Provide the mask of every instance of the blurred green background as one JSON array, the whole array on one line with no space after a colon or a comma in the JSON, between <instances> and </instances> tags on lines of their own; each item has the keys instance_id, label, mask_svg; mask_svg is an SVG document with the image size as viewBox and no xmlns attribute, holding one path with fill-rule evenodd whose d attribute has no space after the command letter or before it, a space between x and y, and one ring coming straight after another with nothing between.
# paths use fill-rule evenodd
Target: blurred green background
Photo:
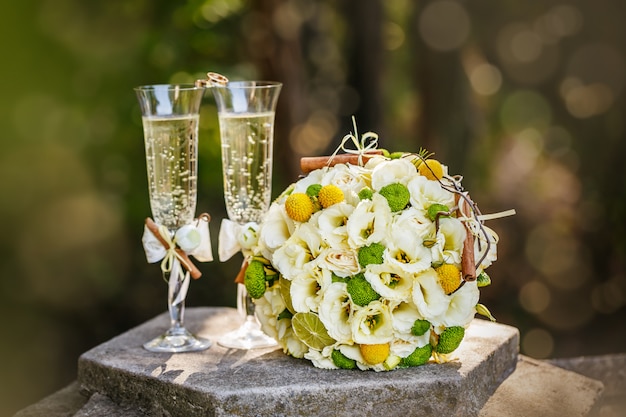
<instances>
[{"instance_id":1,"label":"blurred green background","mask_svg":"<svg viewBox=\"0 0 626 417\"><path fill-rule=\"evenodd\" d=\"M417 151L424 146L459 175L485 214L515 207L518 215L488 223L500 234L499 261L489 270L493 283L480 297L500 322L520 328L522 354L542 358L626 352L624 329L626 294L626 145L624 88L626 79L626 3L620 0L573 1L339 0L114 0L108 1L24 0L4 3L0 15L2 62L0 69L0 218L2 223L0 247L1 334L0 415L8 415L75 380L77 357L84 351L166 310L166 290L157 265L147 265L141 245L144 218L149 215L141 118L132 87L142 84L192 81L213 70L234 79L270 79L284 82L277 115L274 196L299 175L299 156L328 154L351 128L351 116L355 114L360 132L375 131L381 135L381 145L391 150ZM201 115L198 212L210 212L214 240L224 211L216 111L212 97L206 94ZM241 259L199 265L205 277L192 283L187 305L235 305L234 277Z\"/></svg>"}]
</instances>

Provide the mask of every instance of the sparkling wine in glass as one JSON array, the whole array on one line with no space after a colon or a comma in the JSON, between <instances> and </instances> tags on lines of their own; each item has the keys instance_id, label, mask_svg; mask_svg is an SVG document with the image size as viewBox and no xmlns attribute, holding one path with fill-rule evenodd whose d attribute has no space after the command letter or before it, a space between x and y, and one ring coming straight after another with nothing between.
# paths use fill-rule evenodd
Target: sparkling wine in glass
<instances>
[{"instance_id":1,"label":"sparkling wine in glass","mask_svg":"<svg viewBox=\"0 0 626 417\"><path fill-rule=\"evenodd\" d=\"M272 164L275 109L282 84L276 82L254 81L237 81L219 85L213 85L211 89L215 97L218 109L224 182L225 202L229 219L241 225L251 222L260 223L268 209L271 201ZM275 340L263 333L254 313L254 305L243 284L238 284L237 293L237 307L244 321L241 327L225 335L218 343L228 348L251 349L277 345Z\"/></svg>"},{"instance_id":2,"label":"sparkling wine in glass","mask_svg":"<svg viewBox=\"0 0 626 417\"><path fill-rule=\"evenodd\" d=\"M178 229L193 222L195 214L197 198L197 163L199 108L205 89L191 84L179 85L150 85L135 88L142 112L150 202L151 210L156 224L165 228L172 238ZM190 279L189 272L184 270L178 258L172 255L167 266L162 265L164 279L168 284L168 309L170 316L170 328L163 334L143 345L146 350L158 352L182 352L204 350L211 346L210 340L196 337L183 326L185 301Z\"/></svg>"}]
</instances>

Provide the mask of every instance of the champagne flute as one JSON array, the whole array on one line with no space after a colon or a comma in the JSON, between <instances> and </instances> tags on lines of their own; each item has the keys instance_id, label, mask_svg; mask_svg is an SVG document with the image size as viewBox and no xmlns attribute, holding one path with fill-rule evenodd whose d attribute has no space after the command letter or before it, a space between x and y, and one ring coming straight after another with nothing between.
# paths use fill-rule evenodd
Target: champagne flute
<instances>
[{"instance_id":1,"label":"champagne flute","mask_svg":"<svg viewBox=\"0 0 626 417\"><path fill-rule=\"evenodd\" d=\"M205 89L191 84L179 85L149 85L135 88L142 112L151 211L156 224L162 227L163 234L169 234L170 243L178 229L193 222L196 208L197 196L197 162L199 109ZM183 326L185 301L190 279L189 272L184 270L178 258L172 254L167 262L161 264L164 279L168 284L168 309L170 317L170 328L163 334L143 345L146 350L157 352L187 352L207 349L212 343L207 339L196 337Z\"/></svg>"},{"instance_id":2,"label":"champagne flute","mask_svg":"<svg viewBox=\"0 0 626 417\"><path fill-rule=\"evenodd\" d=\"M271 201L271 189L275 108L282 84L277 82L257 81L239 81L222 84L213 84L211 89L217 102L221 142L225 200L228 216L230 220L241 225L251 222L260 223L268 209ZM254 305L243 284L239 283L237 289L237 308L244 321L241 327L225 335L217 342L222 346L240 349L252 349L277 345L275 340L263 333L254 312Z\"/></svg>"}]
</instances>

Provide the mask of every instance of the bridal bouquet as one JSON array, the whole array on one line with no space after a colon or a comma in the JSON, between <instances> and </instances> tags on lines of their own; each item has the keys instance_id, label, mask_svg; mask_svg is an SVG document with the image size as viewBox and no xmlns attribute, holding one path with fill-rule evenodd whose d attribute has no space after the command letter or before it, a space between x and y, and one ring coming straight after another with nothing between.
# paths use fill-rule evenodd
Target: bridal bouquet
<instances>
[{"instance_id":1,"label":"bridal bouquet","mask_svg":"<svg viewBox=\"0 0 626 417\"><path fill-rule=\"evenodd\" d=\"M289 187L272 204L261 225L251 225L245 230L247 262L244 283L256 306L256 313L264 331L275 338L286 354L310 360L316 367L330 369L342 368L380 371L421 365L429 361L445 362L462 341L466 328L477 313L493 318L487 309L479 303L479 288L491 282L484 271L496 258L497 234L483 224L486 218L498 215L482 216L461 184L461 178L449 176L447 167L423 151L419 153L373 154L362 145L358 154L347 158L354 163L338 163L343 155L336 155Z\"/></svg>"}]
</instances>

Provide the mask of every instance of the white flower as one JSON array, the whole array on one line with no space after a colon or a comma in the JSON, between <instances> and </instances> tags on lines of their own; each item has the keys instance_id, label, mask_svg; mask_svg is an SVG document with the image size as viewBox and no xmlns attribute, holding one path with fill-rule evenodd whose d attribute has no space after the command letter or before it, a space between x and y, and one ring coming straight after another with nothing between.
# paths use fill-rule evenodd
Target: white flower
<instances>
[{"instance_id":1,"label":"white flower","mask_svg":"<svg viewBox=\"0 0 626 417\"><path fill-rule=\"evenodd\" d=\"M291 323L291 319L283 318L285 319L278 320L277 324L278 336L278 340L285 352L296 358L303 358L305 354L309 349L307 345L302 342L294 333Z\"/></svg>"},{"instance_id":2,"label":"white flower","mask_svg":"<svg viewBox=\"0 0 626 417\"><path fill-rule=\"evenodd\" d=\"M258 249L266 259L271 259L272 253L283 245L290 236L295 228L294 222L286 213L284 205L273 203L270 207L258 232L259 237L258 239L259 247Z\"/></svg>"},{"instance_id":3,"label":"white flower","mask_svg":"<svg viewBox=\"0 0 626 417\"><path fill-rule=\"evenodd\" d=\"M411 205L417 209L422 211L425 217L428 209L432 204L440 204L445 205L451 209L455 206L454 194L443 189L437 181L431 181L420 175L416 175L408 182L407 187L411 195L410 200Z\"/></svg>"},{"instance_id":4,"label":"white flower","mask_svg":"<svg viewBox=\"0 0 626 417\"><path fill-rule=\"evenodd\" d=\"M479 300L479 292L476 281L471 282L466 282L462 287L452 294L448 296L450 300L449 306L442 316L438 318L438 321L446 327L457 326L461 326L466 327L471 322L475 315L475 307Z\"/></svg>"},{"instance_id":5,"label":"white flower","mask_svg":"<svg viewBox=\"0 0 626 417\"><path fill-rule=\"evenodd\" d=\"M178 229L175 234L175 239L176 243L184 252L189 253L199 246L201 242L201 234L193 224L187 224Z\"/></svg>"},{"instance_id":6,"label":"white flower","mask_svg":"<svg viewBox=\"0 0 626 417\"><path fill-rule=\"evenodd\" d=\"M310 349L304 356L304 357L312 362L317 368L324 369L339 369L334 363L330 356L324 356L323 353L314 349Z\"/></svg>"},{"instance_id":7,"label":"white flower","mask_svg":"<svg viewBox=\"0 0 626 417\"><path fill-rule=\"evenodd\" d=\"M488 236L486 238L483 233L479 231L475 233L474 246L474 252L477 269L477 274L479 274L497 260L497 245L499 238L495 231L483 225L483 227ZM489 239L489 248L487 254L479 265L478 263L487 248L487 239Z\"/></svg>"},{"instance_id":8,"label":"white flower","mask_svg":"<svg viewBox=\"0 0 626 417\"><path fill-rule=\"evenodd\" d=\"M379 194L375 193L371 200L364 200L359 203L350 217L347 222L348 242L351 247L356 248L383 241L387 236L392 217L390 209L386 199Z\"/></svg>"},{"instance_id":9,"label":"white flower","mask_svg":"<svg viewBox=\"0 0 626 417\"><path fill-rule=\"evenodd\" d=\"M450 300L446 295L443 289L439 283L439 279L437 273L434 269L430 268L417 276L413 288L413 295L412 299L420 314L427 320L434 324L434 320L448 309Z\"/></svg>"},{"instance_id":10,"label":"white flower","mask_svg":"<svg viewBox=\"0 0 626 417\"><path fill-rule=\"evenodd\" d=\"M327 269L334 273L340 277L348 277L357 274L360 270L356 252L351 249L334 249L330 248L322 251L315 261L318 267L322 269Z\"/></svg>"},{"instance_id":11,"label":"white flower","mask_svg":"<svg viewBox=\"0 0 626 417\"><path fill-rule=\"evenodd\" d=\"M320 235L327 244L333 247L338 247L347 246L347 231L346 227L347 219L350 217L354 210L354 206L344 202L335 204L321 211L321 213L317 219Z\"/></svg>"},{"instance_id":12,"label":"white flower","mask_svg":"<svg viewBox=\"0 0 626 417\"><path fill-rule=\"evenodd\" d=\"M290 280L299 274L303 272L304 265L310 261L311 257L303 242L297 240L293 242L291 238L275 251L272 257L271 261L274 266L285 278Z\"/></svg>"},{"instance_id":13,"label":"white flower","mask_svg":"<svg viewBox=\"0 0 626 417\"><path fill-rule=\"evenodd\" d=\"M352 335L355 343L364 344L381 344L390 342L393 337L393 329L390 311L388 306L378 301L372 301L367 306L355 310L352 323Z\"/></svg>"},{"instance_id":14,"label":"white flower","mask_svg":"<svg viewBox=\"0 0 626 417\"><path fill-rule=\"evenodd\" d=\"M265 291L264 295L260 298L255 300L256 312L257 317L261 325L261 329L268 335L278 340L277 317L286 307L280 293L279 286L276 285Z\"/></svg>"},{"instance_id":15,"label":"white flower","mask_svg":"<svg viewBox=\"0 0 626 417\"><path fill-rule=\"evenodd\" d=\"M321 252L323 248L323 242L319 232L318 228L311 223L301 223L292 234L291 239L296 240L300 240L305 248L311 256L311 258L316 258Z\"/></svg>"},{"instance_id":16,"label":"white flower","mask_svg":"<svg viewBox=\"0 0 626 417\"><path fill-rule=\"evenodd\" d=\"M322 180L326 174L327 170L326 168L323 168L312 171L305 177L296 182L294 186L293 193L306 193L307 189L310 185L322 184Z\"/></svg>"},{"instance_id":17,"label":"white flower","mask_svg":"<svg viewBox=\"0 0 626 417\"><path fill-rule=\"evenodd\" d=\"M372 188L377 191L387 185L395 183L399 183L406 185L409 179L416 175L417 171L413 163L404 158L392 160L379 164L372 170L371 181Z\"/></svg>"},{"instance_id":18,"label":"white flower","mask_svg":"<svg viewBox=\"0 0 626 417\"><path fill-rule=\"evenodd\" d=\"M339 282L334 282L324 292L321 300L318 314L320 319L326 328L329 336L341 343L352 343L352 337L350 319L350 302L345 283Z\"/></svg>"},{"instance_id":19,"label":"white flower","mask_svg":"<svg viewBox=\"0 0 626 417\"><path fill-rule=\"evenodd\" d=\"M292 306L296 312L305 312L312 311L317 312L323 291L333 282L330 270L320 269L310 264L304 268L303 272L297 275L291 282L290 291Z\"/></svg>"},{"instance_id":20,"label":"white flower","mask_svg":"<svg viewBox=\"0 0 626 417\"><path fill-rule=\"evenodd\" d=\"M393 265L382 263L384 264L371 264L367 266L364 274L365 278L371 285L374 290L385 299L395 301L401 301L411 297L411 291L413 284L413 275L408 273Z\"/></svg>"},{"instance_id":21,"label":"white flower","mask_svg":"<svg viewBox=\"0 0 626 417\"><path fill-rule=\"evenodd\" d=\"M463 247L466 234L466 230L462 222L456 218L440 218L439 223L439 230L436 235L436 241L431 250L431 254L433 263L443 263L460 264Z\"/></svg>"},{"instance_id":22,"label":"white flower","mask_svg":"<svg viewBox=\"0 0 626 417\"><path fill-rule=\"evenodd\" d=\"M359 166L342 164L338 164L326 172L320 184L325 185L332 184L340 188L344 194L345 201L351 205L355 205L359 202L358 193L359 191L366 186L363 174L365 169Z\"/></svg>"},{"instance_id":23,"label":"white flower","mask_svg":"<svg viewBox=\"0 0 626 417\"><path fill-rule=\"evenodd\" d=\"M423 245L423 241L427 238L431 230L432 223L421 223L418 211L411 208L408 208L399 215L394 217L389 236L389 243L385 261L391 265L396 266L408 273L420 273L431 266L431 250Z\"/></svg>"},{"instance_id":24,"label":"white flower","mask_svg":"<svg viewBox=\"0 0 626 417\"><path fill-rule=\"evenodd\" d=\"M255 222L250 222L243 225L240 233L237 237L239 245L245 250L249 250L258 244L258 235L259 225Z\"/></svg>"},{"instance_id":25,"label":"white flower","mask_svg":"<svg viewBox=\"0 0 626 417\"><path fill-rule=\"evenodd\" d=\"M394 329L394 333L398 339L408 342L413 346L411 351L405 355L397 353L394 353L398 356L405 357L416 349L414 348L423 346L429 343L430 331L425 332L422 336L417 336L413 335L411 330L414 325L416 320L424 319L422 315L419 312L415 304L411 302L403 302L392 311L392 321Z\"/></svg>"}]
</instances>

